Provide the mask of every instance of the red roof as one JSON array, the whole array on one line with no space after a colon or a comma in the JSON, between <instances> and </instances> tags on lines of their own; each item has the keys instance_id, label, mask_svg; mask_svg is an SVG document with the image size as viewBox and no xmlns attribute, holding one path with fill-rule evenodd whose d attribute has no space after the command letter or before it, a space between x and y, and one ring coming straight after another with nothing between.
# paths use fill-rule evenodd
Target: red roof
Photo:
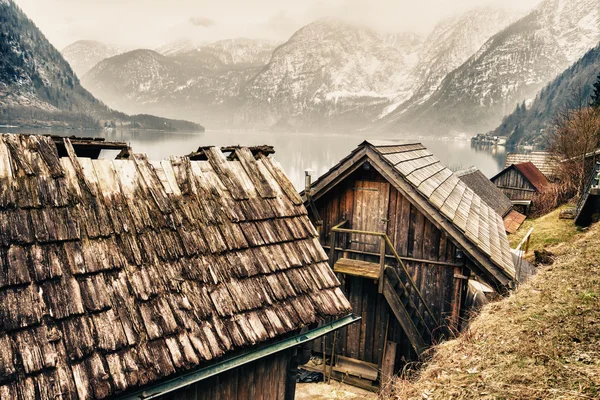
<instances>
[{"instance_id":1,"label":"red roof","mask_svg":"<svg viewBox=\"0 0 600 400\"><path fill-rule=\"evenodd\" d=\"M538 191L542 191L549 182L545 175L541 173L539 169L531 162L526 162L524 163L514 164L514 166Z\"/></svg>"}]
</instances>

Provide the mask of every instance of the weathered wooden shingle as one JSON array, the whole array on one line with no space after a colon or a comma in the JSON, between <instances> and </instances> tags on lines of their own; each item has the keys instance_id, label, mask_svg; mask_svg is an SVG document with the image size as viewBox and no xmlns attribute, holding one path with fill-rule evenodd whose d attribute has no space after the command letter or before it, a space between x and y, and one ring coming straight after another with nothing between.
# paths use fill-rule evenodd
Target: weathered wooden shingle
<instances>
[{"instance_id":1,"label":"weathered wooden shingle","mask_svg":"<svg viewBox=\"0 0 600 400\"><path fill-rule=\"evenodd\" d=\"M139 387L203 364L236 349L246 347L293 331L323 318L346 314L350 308L333 274L300 198L280 167L271 157L255 156L245 148L235 148L229 159L217 148L205 149L208 161L194 161L182 156L154 163L137 154L126 160L102 160L77 158L68 139L64 142L68 157L60 158L50 138L13 135L0 135L0 349L0 397L13 398L35 392L42 398L102 398Z\"/></svg>"}]
</instances>

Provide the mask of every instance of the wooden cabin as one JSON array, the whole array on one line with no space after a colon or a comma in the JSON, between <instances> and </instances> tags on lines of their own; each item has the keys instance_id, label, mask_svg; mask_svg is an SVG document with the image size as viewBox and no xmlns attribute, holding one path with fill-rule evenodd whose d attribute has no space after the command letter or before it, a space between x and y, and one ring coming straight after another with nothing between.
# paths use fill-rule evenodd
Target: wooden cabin
<instances>
[{"instance_id":1,"label":"wooden cabin","mask_svg":"<svg viewBox=\"0 0 600 400\"><path fill-rule=\"evenodd\" d=\"M505 229L507 233L515 233L525 220L526 216L513 209L513 205L510 199L478 169L474 166L461 171L457 171L456 174L465 184L499 215L503 218Z\"/></svg>"},{"instance_id":2,"label":"wooden cabin","mask_svg":"<svg viewBox=\"0 0 600 400\"><path fill-rule=\"evenodd\" d=\"M529 162L533 163L536 167L547 179L552 181L556 179L559 165L558 161L550 152L542 151L530 151L532 152L520 153L508 153L506 158L504 167L505 169L513 165L525 163Z\"/></svg>"},{"instance_id":3,"label":"wooden cabin","mask_svg":"<svg viewBox=\"0 0 600 400\"><path fill-rule=\"evenodd\" d=\"M527 214L529 210L533 200L537 194L542 192L549 183L549 181L537 168L532 162L526 162L525 163L513 164L490 179L512 202L514 207L523 214Z\"/></svg>"},{"instance_id":4,"label":"wooden cabin","mask_svg":"<svg viewBox=\"0 0 600 400\"><path fill-rule=\"evenodd\" d=\"M78 158L69 138L62 142L67 155L61 158L55 144L49 137L0 134L0 399L103 399L107 398L148 399L294 399L297 366L307 360L306 343L356 320L321 247L302 201L277 163L270 157L254 156L251 148L233 148L226 154L217 148L206 148L195 162L184 156L154 163L135 153L125 160ZM327 317L328 323L316 326Z\"/></svg>"},{"instance_id":5,"label":"wooden cabin","mask_svg":"<svg viewBox=\"0 0 600 400\"><path fill-rule=\"evenodd\" d=\"M314 223L319 227L321 244L329 253L329 262L341 281L343 290L352 305L353 312L362 317L362 321L314 343L314 351L323 352L334 361L333 372L361 376L361 370L343 366L349 364L365 366L374 372L368 380L380 381L399 369L409 360L413 360L435 340L448 336L450 331L458 329L465 314L464 302L468 279L473 275L499 292L504 292L511 284L515 272L502 218L475 193L421 144L389 144L366 141L312 184L303 194Z\"/></svg>"},{"instance_id":6,"label":"wooden cabin","mask_svg":"<svg viewBox=\"0 0 600 400\"><path fill-rule=\"evenodd\" d=\"M589 226L592 222L597 221L600 214L600 162L597 162L591 172L588 181L575 210L575 224L582 227Z\"/></svg>"}]
</instances>

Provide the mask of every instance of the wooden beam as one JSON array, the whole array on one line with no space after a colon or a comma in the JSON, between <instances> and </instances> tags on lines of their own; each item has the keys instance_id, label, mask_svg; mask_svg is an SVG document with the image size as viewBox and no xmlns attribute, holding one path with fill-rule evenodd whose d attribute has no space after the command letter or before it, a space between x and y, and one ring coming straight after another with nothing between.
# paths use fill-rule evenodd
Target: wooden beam
<instances>
[{"instance_id":1,"label":"wooden beam","mask_svg":"<svg viewBox=\"0 0 600 400\"><path fill-rule=\"evenodd\" d=\"M362 160L366 161L366 147L361 147L349 156L342 160L339 164L335 166L321 178L314 182L311 189L313 199L316 200L326 194L327 192L353 172L362 166ZM302 200L306 200L304 195Z\"/></svg>"},{"instance_id":2,"label":"wooden beam","mask_svg":"<svg viewBox=\"0 0 600 400\"><path fill-rule=\"evenodd\" d=\"M445 262L436 260L419 259L415 258L401 256L400 259L403 261L410 262L443 266L452 267L461 267L464 265L462 264ZM369 252L352 249L345 249L340 247L336 247L336 251L349 253L354 254L366 255L373 256L379 256L379 253ZM388 259L396 259L396 256L387 254L384 256ZM330 245L322 245L323 248L328 251L330 250Z\"/></svg>"},{"instance_id":3,"label":"wooden beam","mask_svg":"<svg viewBox=\"0 0 600 400\"><path fill-rule=\"evenodd\" d=\"M383 293L383 287L385 264L386 241L384 237L380 237L380 257L379 274L378 293L381 294Z\"/></svg>"},{"instance_id":4,"label":"wooden beam","mask_svg":"<svg viewBox=\"0 0 600 400\"><path fill-rule=\"evenodd\" d=\"M390 341L386 341L382 364L381 371L380 387L384 388L391 383L394 373L395 361L397 349L397 343Z\"/></svg>"}]
</instances>

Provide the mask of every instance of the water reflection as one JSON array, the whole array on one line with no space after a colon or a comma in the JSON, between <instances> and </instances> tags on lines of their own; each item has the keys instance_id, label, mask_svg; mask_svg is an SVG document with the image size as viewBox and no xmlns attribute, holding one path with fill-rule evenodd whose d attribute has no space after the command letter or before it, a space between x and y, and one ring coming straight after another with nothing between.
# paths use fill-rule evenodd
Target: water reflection
<instances>
[{"instance_id":1,"label":"water reflection","mask_svg":"<svg viewBox=\"0 0 600 400\"><path fill-rule=\"evenodd\" d=\"M210 131L202 133L188 133L120 130L114 131L87 131L2 128L1 132L48 134L66 136L75 135L80 136L103 137L109 140L128 142L135 152L147 154L150 159L163 159L173 155L184 155L196 150L199 146L212 145L219 146L240 144L245 146L267 144L275 147L275 157L282 166L296 187L302 189L304 180L304 170L309 168L316 171L315 178L321 175L347 155L363 141L364 137L329 134L297 133L290 134L266 132ZM485 148L471 147L470 141L437 140L430 138L419 138L405 141L414 142L421 142L447 166L453 170L463 169L475 165L487 176L491 177L502 169L506 158L506 153L503 147ZM371 139L390 139L390 136L370 136Z\"/></svg>"}]
</instances>

